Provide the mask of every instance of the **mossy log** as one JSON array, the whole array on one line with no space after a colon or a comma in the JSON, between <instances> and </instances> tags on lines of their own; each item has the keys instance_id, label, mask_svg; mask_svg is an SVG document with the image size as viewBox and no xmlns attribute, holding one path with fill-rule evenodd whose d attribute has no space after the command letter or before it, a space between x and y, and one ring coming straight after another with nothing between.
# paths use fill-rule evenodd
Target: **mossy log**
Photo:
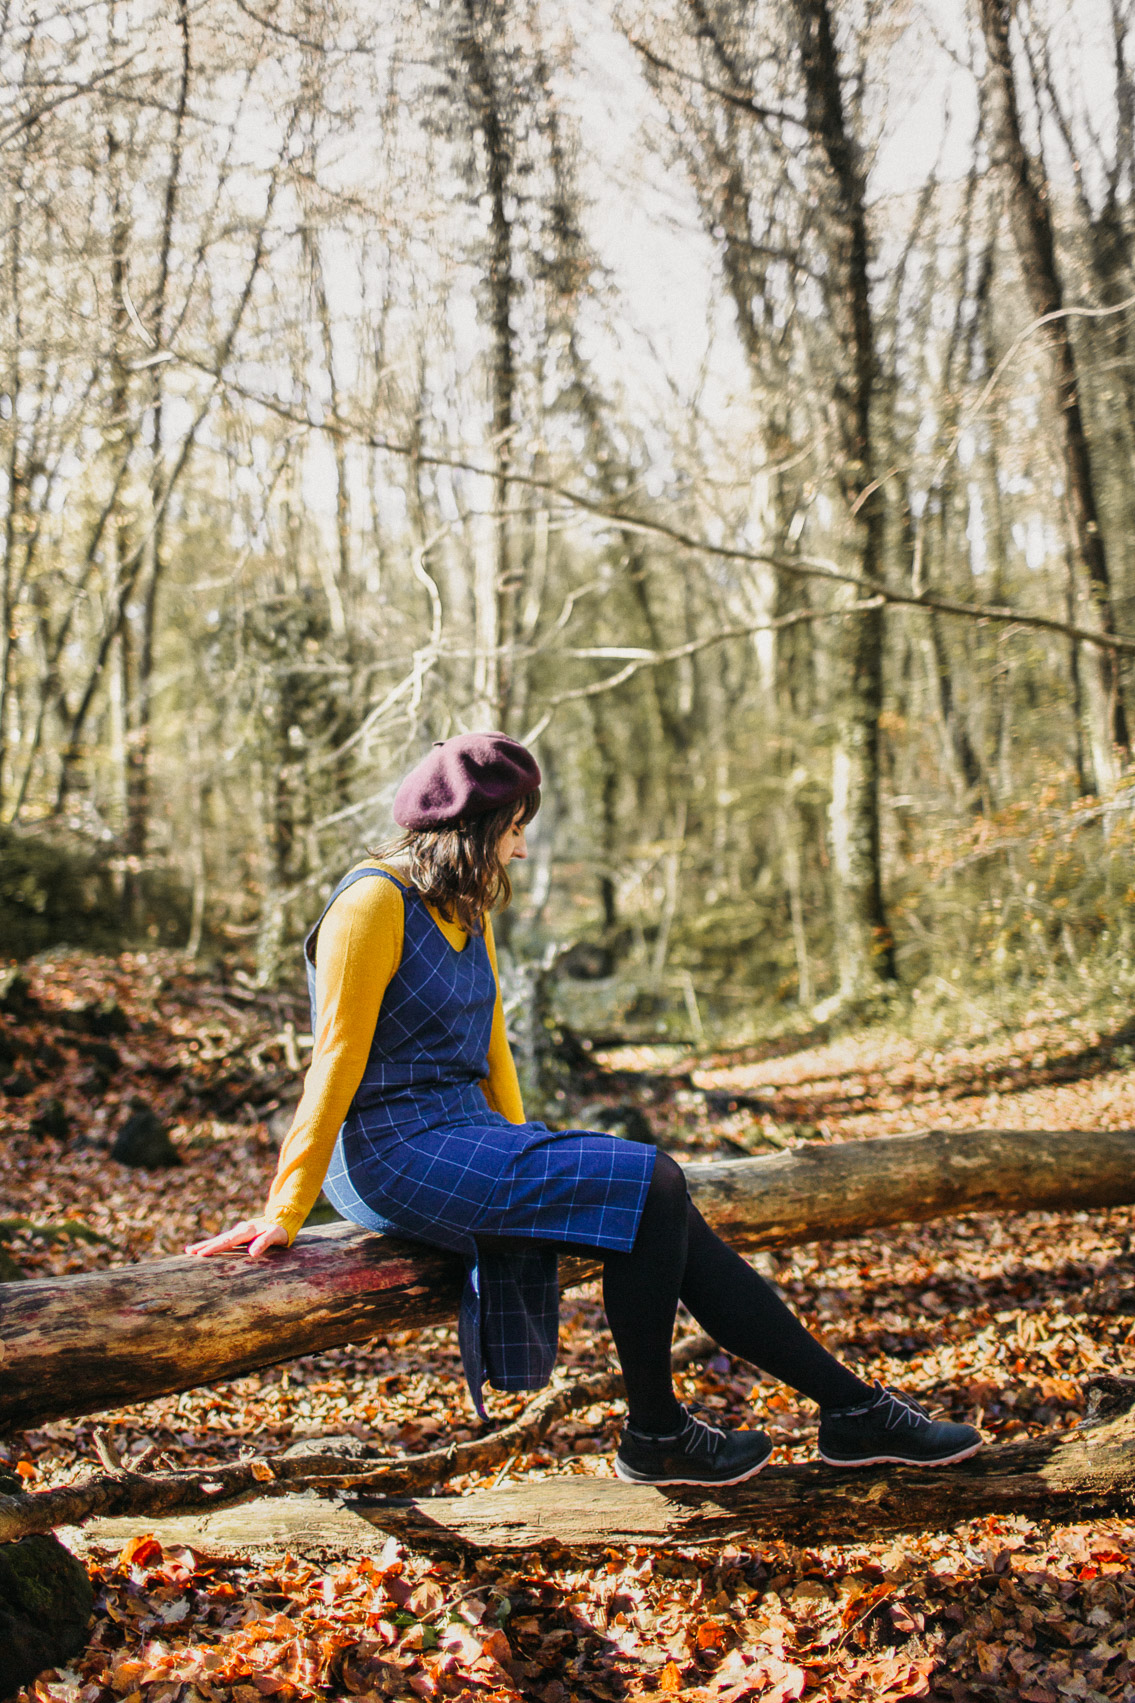
<instances>
[{"instance_id":1,"label":"mossy log","mask_svg":"<svg viewBox=\"0 0 1135 1703\"><path fill-rule=\"evenodd\" d=\"M363 1340L383 1331L448 1322L455 1316L461 1278L460 1261L418 1245L377 1236L341 1224L303 1233L291 1250L253 1264L242 1254L205 1260L184 1257L58 1280L30 1281L0 1289L0 1432L211 1383L308 1353ZM897 1224L971 1211L1069 1210L1135 1204L1135 1131L975 1131L922 1133L841 1144L815 1144L757 1159L693 1165L686 1171L693 1198L714 1228L743 1252L844 1237ZM573 1258L563 1262L562 1281L568 1286L594 1274L597 1265Z\"/></svg>"}]
</instances>

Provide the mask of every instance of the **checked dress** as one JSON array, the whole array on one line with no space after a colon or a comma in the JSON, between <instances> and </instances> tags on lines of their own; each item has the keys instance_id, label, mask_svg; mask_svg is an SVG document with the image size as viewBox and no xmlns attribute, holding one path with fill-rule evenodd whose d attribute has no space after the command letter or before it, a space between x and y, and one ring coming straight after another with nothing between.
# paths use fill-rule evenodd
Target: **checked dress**
<instances>
[{"instance_id":1,"label":"checked dress","mask_svg":"<svg viewBox=\"0 0 1135 1703\"><path fill-rule=\"evenodd\" d=\"M405 924L401 961L384 993L365 1069L338 1137L324 1187L336 1211L364 1228L411 1238L461 1254L467 1268L458 1326L465 1377L479 1414L485 1380L500 1390L538 1389L548 1382L556 1356L558 1332L557 1244L570 1243L626 1253L632 1247L654 1166L654 1149L599 1132L550 1130L541 1122L512 1123L489 1107L482 1092L497 986L484 938L471 935L460 951L449 944L416 891L382 869L354 870L338 885L304 945L315 1033L315 961L319 927L337 896L358 878L387 879L403 893Z\"/></svg>"}]
</instances>

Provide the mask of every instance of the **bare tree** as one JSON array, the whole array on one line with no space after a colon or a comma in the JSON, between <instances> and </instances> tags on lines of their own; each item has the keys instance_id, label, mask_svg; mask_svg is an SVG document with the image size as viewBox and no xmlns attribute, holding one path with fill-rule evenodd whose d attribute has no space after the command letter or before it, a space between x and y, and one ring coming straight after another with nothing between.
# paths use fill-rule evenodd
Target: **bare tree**
<instances>
[{"instance_id":1,"label":"bare tree","mask_svg":"<svg viewBox=\"0 0 1135 1703\"><path fill-rule=\"evenodd\" d=\"M1051 193L1040 161L1028 155L1022 135L1010 38L1011 10L1006 0L979 0L979 20L987 52L986 93L993 163L1005 185L1008 214L1030 308L1037 319L1045 321L1052 355L1053 386L1052 406L1059 432L1066 481L1068 515L1076 556L1083 573L1090 619L1106 634L1116 632L1111 577L1097 498L1096 483L1084 420L1077 357L1067 316L1050 209ZM1087 679L1093 766L1098 789L1110 792L1118 775L1115 748L1126 755L1130 740L1120 674L1109 653L1098 648L1088 664Z\"/></svg>"}]
</instances>

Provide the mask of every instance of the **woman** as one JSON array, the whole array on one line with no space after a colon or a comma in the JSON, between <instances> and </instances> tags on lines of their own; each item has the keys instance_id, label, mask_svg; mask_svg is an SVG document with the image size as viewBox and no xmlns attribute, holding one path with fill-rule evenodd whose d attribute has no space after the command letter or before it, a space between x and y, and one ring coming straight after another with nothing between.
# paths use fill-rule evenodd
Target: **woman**
<instances>
[{"instance_id":1,"label":"woman","mask_svg":"<svg viewBox=\"0 0 1135 1703\"><path fill-rule=\"evenodd\" d=\"M760 1430L724 1431L694 1415L676 1399L669 1364L678 1300L724 1349L784 1381L820 1405L819 1453L835 1466L897 1461L937 1466L963 1459L982 1445L974 1427L934 1421L911 1399L860 1379L817 1343L763 1279L711 1231L688 1197L683 1171L669 1156L601 1132L555 1131L526 1120L504 1026L490 911L510 894L507 865L526 856L525 829L539 805L540 770L523 745L491 732L440 741L401 785L394 800L394 820L407 831L391 854L356 865L335 891L304 945L313 1000L313 1058L263 1215L187 1249L205 1257L246 1245L253 1260L291 1243L323 1185L339 1212L366 1228L393 1232L462 1253L467 1264L459 1336L467 1378L479 1413L484 1379L503 1389L541 1387L551 1375L558 1327L557 1254L567 1250L603 1254L603 1296L626 1387L628 1415L614 1464L619 1478L650 1484L731 1484L753 1476L770 1458L771 1440Z\"/></svg>"}]
</instances>

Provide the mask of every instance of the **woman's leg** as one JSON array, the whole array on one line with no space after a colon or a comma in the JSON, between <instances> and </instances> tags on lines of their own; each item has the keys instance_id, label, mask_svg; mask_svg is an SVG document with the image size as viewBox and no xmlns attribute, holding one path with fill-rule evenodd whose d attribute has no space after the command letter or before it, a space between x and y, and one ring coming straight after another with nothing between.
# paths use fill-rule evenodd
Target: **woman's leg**
<instances>
[{"instance_id":1,"label":"woman's leg","mask_svg":"<svg viewBox=\"0 0 1135 1703\"><path fill-rule=\"evenodd\" d=\"M626 1388L630 1422L638 1430L661 1435L673 1430L681 1416L673 1387L670 1356L678 1300L728 1353L737 1354L825 1407L842 1407L875 1397L873 1389L835 1359L807 1330L763 1278L712 1232L689 1198L683 1171L668 1155L659 1152L632 1251L604 1255L603 1297Z\"/></svg>"},{"instance_id":2,"label":"woman's leg","mask_svg":"<svg viewBox=\"0 0 1135 1703\"><path fill-rule=\"evenodd\" d=\"M666 1155L659 1152L631 1252L604 1254L603 1300L624 1377L630 1423L638 1430L657 1435L671 1434L682 1421L682 1413L673 1389L671 1358L673 1328L687 1254L687 1189L682 1169Z\"/></svg>"},{"instance_id":3,"label":"woman's leg","mask_svg":"<svg viewBox=\"0 0 1135 1703\"><path fill-rule=\"evenodd\" d=\"M692 1202L687 1202L687 1254L679 1297L699 1324L729 1353L746 1360L818 1403L822 1407L843 1407L874 1399L876 1391L826 1351L784 1303L769 1284L711 1230Z\"/></svg>"},{"instance_id":4,"label":"woman's leg","mask_svg":"<svg viewBox=\"0 0 1135 1703\"><path fill-rule=\"evenodd\" d=\"M771 1443L763 1431L724 1432L683 1411L673 1391L670 1357L674 1319L679 1298L722 1347L790 1385L822 1407L819 1446L822 1458L836 1465L857 1466L885 1460L934 1466L964 1459L981 1447L981 1435L973 1427L935 1421L907 1397L865 1383L820 1345L761 1276L712 1232L688 1198L683 1171L667 1156L659 1153L632 1251L604 1255L604 1299L627 1390L629 1420L614 1465L620 1479L651 1484L737 1483L759 1471L771 1454Z\"/></svg>"}]
</instances>

